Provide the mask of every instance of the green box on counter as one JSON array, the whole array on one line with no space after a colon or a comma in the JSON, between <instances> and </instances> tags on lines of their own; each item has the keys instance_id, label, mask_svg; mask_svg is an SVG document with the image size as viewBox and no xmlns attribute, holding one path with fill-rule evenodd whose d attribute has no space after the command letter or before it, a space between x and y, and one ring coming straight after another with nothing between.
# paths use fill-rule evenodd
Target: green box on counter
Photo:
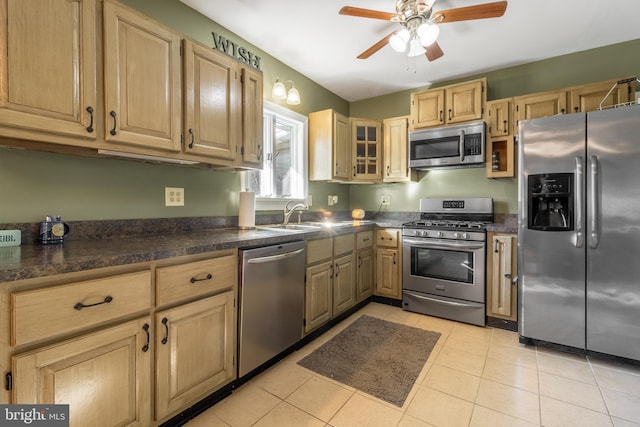
<instances>
[{"instance_id":1,"label":"green box on counter","mask_svg":"<svg viewBox=\"0 0 640 427\"><path fill-rule=\"evenodd\" d=\"M21 246L21 230L0 230L0 247Z\"/></svg>"}]
</instances>

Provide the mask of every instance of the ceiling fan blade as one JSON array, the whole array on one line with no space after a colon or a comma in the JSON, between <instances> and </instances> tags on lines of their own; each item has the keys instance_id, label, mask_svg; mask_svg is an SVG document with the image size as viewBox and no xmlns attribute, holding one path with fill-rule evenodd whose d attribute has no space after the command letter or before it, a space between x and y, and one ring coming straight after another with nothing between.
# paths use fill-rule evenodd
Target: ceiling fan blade
<instances>
[{"instance_id":1,"label":"ceiling fan blade","mask_svg":"<svg viewBox=\"0 0 640 427\"><path fill-rule=\"evenodd\" d=\"M339 14L352 16L369 18L390 21L398 16L397 14L373 10L354 7L348 6L344 6L339 12Z\"/></svg>"},{"instance_id":2,"label":"ceiling fan blade","mask_svg":"<svg viewBox=\"0 0 640 427\"><path fill-rule=\"evenodd\" d=\"M366 59L368 58L382 48L388 43L390 38L395 32L395 31L386 36L356 57L359 59Z\"/></svg>"},{"instance_id":3,"label":"ceiling fan blade","mask_svg":"<svg viewBox=\"0 0 640 427\"><path fill-rule=\"evenodd\" d=\"M429 61L433 61L443 56L445 54L444 53L439 45L437 41L432 44L431 45L426 47L426 51L425 55Z\"/></svg>"},{"instance_id":4,"label":"ceiling fan blade","mask_svg":"<svg viewBox=\"0 0 640 427\"><path fill-rule=\"evenodd\" d=\"M435 12L432 16L433 20L438 23L446 23L471 20L500 17L504 15L507 7L507 1L501 1L497 2L489 3L479 5L457 8Z\"/></svg>"}]
</instances>

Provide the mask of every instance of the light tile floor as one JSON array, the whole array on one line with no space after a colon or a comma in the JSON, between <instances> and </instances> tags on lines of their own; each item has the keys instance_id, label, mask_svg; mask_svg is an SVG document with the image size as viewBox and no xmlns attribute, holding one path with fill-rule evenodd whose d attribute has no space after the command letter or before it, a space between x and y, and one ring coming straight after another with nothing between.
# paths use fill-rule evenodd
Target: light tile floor
<instances>
[{"instance_id":1,"label":"light tile floor","mask_svg":"<svg viewBox=\"0 0 640 427\"><path fill-rule=\"evenodd\" d=\"M368 427L473 426L608 426L623 427L640 426L640 367L614 363L518 344L518 334L504 330L478 327L404 311L399 308L371 303L315 340L239 388L231 395L188 423L187 427L243 426L278 427L296 426ZM295 363L342 330L362 314L438 332L442 334L402 408L382 401L353 388L316 374Z\"/></svg>"}]
</instances>

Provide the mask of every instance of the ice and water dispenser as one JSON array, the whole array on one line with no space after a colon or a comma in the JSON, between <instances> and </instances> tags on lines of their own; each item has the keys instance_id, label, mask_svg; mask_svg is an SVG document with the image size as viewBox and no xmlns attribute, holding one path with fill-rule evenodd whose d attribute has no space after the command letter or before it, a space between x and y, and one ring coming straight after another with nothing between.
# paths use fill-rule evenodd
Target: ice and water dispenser
<instances>
[{"instance_id":1,"label":"ice and water dispenser","mask_svg":"<svg viewBox=\"0 0 640 427\"><path fill-rule=\"evenodd\" d=\"M532 230L551 231L570 231L574 229L573 219L574 207L574 174L570 173L556 173L554 174L540 174L528 176L528 221L527 228Z\"/></svg>"}]
</instances>

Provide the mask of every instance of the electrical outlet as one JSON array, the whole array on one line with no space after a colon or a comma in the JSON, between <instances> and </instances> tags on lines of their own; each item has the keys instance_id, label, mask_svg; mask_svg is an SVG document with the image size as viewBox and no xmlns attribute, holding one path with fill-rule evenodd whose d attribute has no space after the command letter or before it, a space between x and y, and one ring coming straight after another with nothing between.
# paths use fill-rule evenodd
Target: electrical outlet
<instances>
[{"instance_id":1,"label":"electrical outlet","mask_svg":"<svg viewBox=\"0 0 640 427\"><path fill-rule=\"evenodd\" d=\"M184 206L184 188L170 187L165 187L165 206Z\"/></svg>"},{"instance_id":2,"label":"electrical outlet","mask_svg":"<svg viewBox=\"0 0 640 427\"><path fill-rule=\"evenodd\" d=\"M336 195L329 195L328 198L328 204L329 206L333 206L337 204L338 202L338 196Z\"/></svg>"},{"instance_id":3,"label":"electrical outlet","mask_svg":"<svg viewBox=\"0 0 640 427\"><path fill-rule=\"evenodd\" d=\"M388 195L383 195L381 198L381 204L386 206L390 205L390 196Z\"/></svg>"}]
</instances>

